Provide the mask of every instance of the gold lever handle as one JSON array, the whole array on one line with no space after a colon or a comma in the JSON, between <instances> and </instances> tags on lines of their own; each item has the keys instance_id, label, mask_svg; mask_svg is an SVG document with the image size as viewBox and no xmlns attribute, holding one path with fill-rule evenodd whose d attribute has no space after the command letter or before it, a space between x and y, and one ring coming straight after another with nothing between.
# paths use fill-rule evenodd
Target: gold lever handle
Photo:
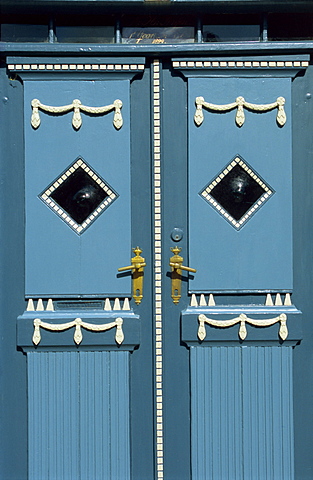
<instances>
[{"instance_id":1,"label":"gold lever handle","mask_svg":"<svg viewBox=\"0 0 313 480\"><path fill-rule=\"evenodd\" d=\"M146 266L145 259L139 255L143 252L138 246L133 250L135 254L135 257L131 258L131 265L129 266L118 268L118 272L129 271L127 270L132 270L133 294L134 299L136 304L140 304L143 297L143 285L144 267Z\"/></svg>"},{"instance_id":2,"label":"gold lever handle","mask_svg":"<svg viewBox=\"0 0 313 480\"><path fill-rule=\"evenodd\" d=\"M183 256L182 258L179 254L182 249L178 247L174 247L170 250L175 254L170 259L169 264L172 270L172 298L174 303L177 305L181 297L181 274L182 270L194 273L196 273L196 269L182 265L183 261Z\"/></svg>"},{"instance_id":3,"label":"gold lever handle","mask_svg":"<svg viewBox=\"0 0 313 480\"><path fill-rule=\"evenodd\" d=\"M129 266L118 268L119 273L120 272L130 270L138 269L142 267L146 266L146 263L139 263L137 264L133 264Z\"/></svg>"},{"instance_id":4,"label":"gold lever handle","mask_svg":"<svg viewBox=\"0 0 313 480\"><path fill-rule=\"evenodd\" d=\"M170 262L170 264L169 265L174 268L177 269L185 270L186 271L196 273L196 269L189 267L184 266L179 264L180 263L176 263Z\"/></svg>"}]
</instances>

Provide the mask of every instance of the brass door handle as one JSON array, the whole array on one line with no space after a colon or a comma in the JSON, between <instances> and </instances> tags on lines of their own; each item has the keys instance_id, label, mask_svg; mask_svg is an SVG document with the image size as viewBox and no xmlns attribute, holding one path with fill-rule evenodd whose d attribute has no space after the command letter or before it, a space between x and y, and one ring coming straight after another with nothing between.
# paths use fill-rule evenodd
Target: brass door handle
<instances>
[{"instance_id":1,"label":"brass door handle","mask_svg":"<svg viewBox=\"0 0 313 480\"><path fill-rule=\"evenodd\" d=\"M196 273L196 269L189 267L184 266L179 264L180 263L176 263L170 262L169 265L175 269L179 269L191 272Z\"/></svg>"},{"instance_id":2,"label":"brass door handle","mask_svg":"<svg viewBox=\"0 0 313 480\"><path fill-rule=\"evenodd\" d=\"M134 299L136 304L140 304L143 297L143 284L144 268L146 265L145 258L141 257L142 250L138 246L132 250L135 252L135 257L131 258L131 265L124 267L118 268L118 272L121 272L131 270L132 272L133 294Z\"/></svg>"},{"instance_id":3,"label":"brass door handle","mask_svg":"<svg viewBox=\"0 0 313 480\"><path fill-rule=\"evenodd\" d=\"M182 249L178 247L174 247L170 250L175 254L170 259L169 265L172 271L171 278L172 276L172 285L171 289L172 291L171 295L174 303L177 305L181 297L181 276L182 270L194 273L196 273L196 269L189 267L183 265L183 258L179 254Z\"/></svg>"}]
</instances>

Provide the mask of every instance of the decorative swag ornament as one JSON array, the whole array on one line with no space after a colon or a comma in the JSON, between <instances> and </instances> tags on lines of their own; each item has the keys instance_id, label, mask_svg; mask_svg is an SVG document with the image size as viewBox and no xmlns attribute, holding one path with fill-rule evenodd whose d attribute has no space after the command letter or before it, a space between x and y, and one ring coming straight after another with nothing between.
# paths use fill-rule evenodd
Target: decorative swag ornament
<instances>
[{"instance_id":1,"label":"decorative swag ornament","mask_svg":"<svg viewBox=\"0 0 313 480\"><path fill-rule=\"evenodd\" d=\"M121 112L122 105L122 101L118 99L114 100L113 104L100 107L90 107L83 105L79 99L74 99L71 104L63 106L48 106L43 104L37 99L33 99L31 102L32 109L31 124L34 129L37 129L40 125L41 121L40 119L39 110L50 113L57 114L62 114L74 110L73 114L72 123L73 127L77 130L81 127L82 123L81 111L91 114L98 115L106 113L114 110L113 126L118 130L123 126L123 120Z\"/></svg>"},{"instance_id":2,"label":"decorative swag ornament","mask_svg":"<svg viewBox=\"0 0 313 480\"><path fill-rule=\"evenodd\" d=\"M279 336L284 342L288 335L288 331L286 323L287 319L287 315L283 313L276 317L271 319L252 319L241 313L239 316L229 320L217 320L211 319L202 314L198 316L199 325L198 330L198 337L200 341L204 340L206 336L206 332L205 325L206 324L216 327L226 328L234 325L240 322L239 335L241 340L245 340L247 334L246 323L259 327L265 327L273 325L276 323L280 322Z\"/></svg>"},{"instance_id":3,"label":"decorative swag ornament","mask_svg":"<svg viewBox=\"0 0 313 480\"><path fill-rule=\"evenodd\" d=\"M91 331L97 332L101 332L106 331L112 328L116 327L115 342L120 345L124 339L123 329L122 331L123 319L119 317L112 322L107 324L93 324L85 322L80 318L76 318L75 320L65 323L61 324L52 324L45 322L38 318L34 319L33 323L34 325L34 331L32 340L34 345L38 345L41 340L40 327L46 330L51 331L57 331L57 332L66 330L75 326L74 339L75 342L78 346L80 344L83 338L81 328Z\"/></svg>"},{"instance_id":4,"label":"decorative swag ornament","mask_svg":"<svg viewBox=\"0 0 313 480\"><path fill-rule=\"evenodd\" d=\"M237 108L237 111L235 121L238 127L240 127L244 124L245 120L244 107L248 110L253 111L260 113L267 112L272 110L278 108L276 120L279 126L283 127L286 122L286 114L284 110L285 98L281 96L277 98L276 102L268 104L262 105L253 104L248 102L241 96L237 97L235 102L229 104L221 105L217 105L210 103L206 102L202 96L196 98L196 111L194 116L194 120L197 126L200 126L203 122L204 118L203 111L203 107L209 110L217 112L223 112L230 111Z\"/></svg>"}]
</instances>

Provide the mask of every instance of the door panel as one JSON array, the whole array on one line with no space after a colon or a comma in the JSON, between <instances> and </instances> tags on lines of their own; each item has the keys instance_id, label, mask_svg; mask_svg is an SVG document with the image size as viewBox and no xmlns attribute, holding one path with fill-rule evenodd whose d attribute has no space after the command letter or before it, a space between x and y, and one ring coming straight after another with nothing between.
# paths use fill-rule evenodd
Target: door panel
<instances>
[{"instance_id":1,"label":"door panel","mask_svg":"<svg viewBox=\"0 0 313 480\"><path fill-rule=\"evenodd\" d=\"M32 352L28 354L29 422L29 479L65 479L73 478L82 480L116 478L128 480L130 476L129 425L129 352L112 352L107 351L83 352L67 351L69 352Z\"/></svg>"},{"instance_id":2,"label":"door panel","mask_svg":"<svg viewBox=\"0 0 313 480\"><path fill-rule=\"evenodd\" d=\"M225 291L292 290L292 253L291 136L291 80L287 78L233 78L190 78L188 82L189 96L189 214L190 263L199 270L190 284L190 289L196 291ZM219 203L209 195L206 199L202 193L208 185L213 183L231 162L239 158L252 174L267 185L270 196L240 225L240 214L236 223L232 218L227 209L222 216L223 201ZM256 105L264 105L272 103L280 96L285 97L286 124L280 127L276 120L277 108L262 113L244 108L245 122L240 128L235 122L236 110L221 112L203 109L204 119L203 124L199 126L195 124L192 113L195 109L195 98L203 95L206 102L216 105L230 104L239 96L244 97L246 101ZM247 202L247 214L254 205L258 205L258 200L250 199ZM225 184L224 193L226 205L231 186ZM242 195L249 195L248 189ZM235 200L239 206L240 199ZM262 191L258 198L262 199ZM243 213L241 219L246 219ZM213 201L217 207L212 206Z\"/></svg>"},{"instance_id":3,"label":"door panel","mask_svg":"<svg viewBox=\"0 0 313 480\"><path fill-rule=\"evenodd\" d=\"M275 346L250 346L243 348L236 346L213 346L209 348L191 347L192 409L192 468L193 478L224 479L240 480L245 479L292 479L294 466L292 408L292 348ZM281 401L284 405L282 410Z\"/></svg>"},{"instance_id":4,"label":"door panel","mask_svg":"<svg viewBox=\"0 0 313 480\"><path fill-rule=\"evenodd\" d=\"M131 232L130 153L129 90L129 79L124 80L70 81L29 81L25 83L25 131L26 179L26 294L30 296L107 295L126 296L130 294L130 275L117 277L116 272L122 258L128 261L131 249ZM71 167L77 159L82 159L106 186L108 198L115 192L115 198L83 232L75 231L62 217L66 212L57 213L40 199L41 195ZM31 101L37 97L43 104L57 107L71 104L75 97L88 107L98 107L112 104L114 100L121 98L123 103L122 112L124 124L119 130L113 127L113 111L106 114L94 114L82 113L82 126L77 130L71 125L73 111L61 114L51 114L40 111L41 122L39 127L35 129L30 125ZM74 197L77 188L73 185L71 193Z\"/></svg>"}]
</instances>

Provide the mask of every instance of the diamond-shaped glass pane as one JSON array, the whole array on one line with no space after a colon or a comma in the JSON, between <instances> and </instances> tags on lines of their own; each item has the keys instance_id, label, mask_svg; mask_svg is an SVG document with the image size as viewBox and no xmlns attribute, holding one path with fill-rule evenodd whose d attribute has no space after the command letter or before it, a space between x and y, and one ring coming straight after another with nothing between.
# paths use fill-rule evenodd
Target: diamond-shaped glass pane
<instances>
[{"instance_id":1,"label":"diamond-shaped glass pane","mask_svg":"<svg viewBox=\"0 0 313 480\"><path fill-rule=\"evenodd\" d=\"M201 191L200 195L209 203L237 229L240 229L248 220L274 192L272 188L247 164L243 160L241 157L237 156Z\"/></svg>"},{"instance_id":2,"label":"diamond-shaped glass pane","mask_svg":"<svg viewBox=\"0 0 313 480\"><path fill-rule=\"evenodd\" d=\"M85 162L79 157L74 163L55 180L38 196L73 229L76 233L80 234L84 232L91 224L119 195L110 187L106 181L102 178Z\"/></svg>"}]
</instances>

